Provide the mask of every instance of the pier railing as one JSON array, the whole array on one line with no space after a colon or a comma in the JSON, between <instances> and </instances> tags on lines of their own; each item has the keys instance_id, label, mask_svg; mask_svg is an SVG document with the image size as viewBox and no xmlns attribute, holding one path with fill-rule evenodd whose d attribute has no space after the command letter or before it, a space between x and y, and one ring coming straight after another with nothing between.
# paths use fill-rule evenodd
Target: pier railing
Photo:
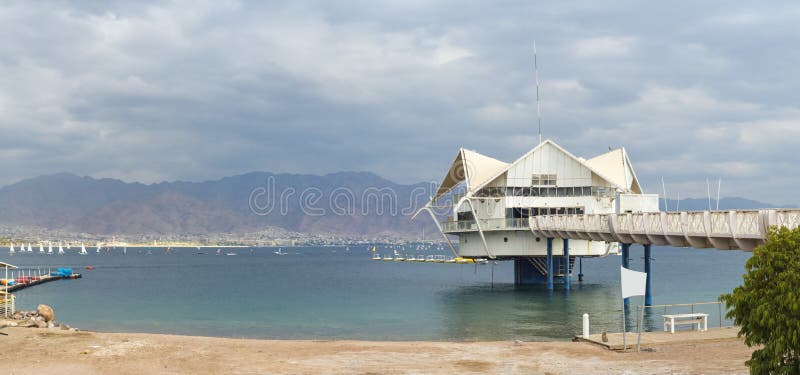
<instances>
[{"instance_id":1,"label":"pier railing","mask_svg":"<svg viewBox=\"0 0 800 375\"><path fill-rule=\"evenodd\" d=\"M498 230L515 230L529 230L529 219L525 218L508 219L506 218L499 218L495 219L482 219L478 222L475 220L467 220L449 221L441 223L443 232L447 233L477 231L479 222L480 228L485 231Z\"/></svg>"},{"instance_id":2,"label":"pier railing","mask_svg":"<svg viewBox=\"0 0 800 375\"><path fill-rule=\"evenodd\" d=\"M10 317L14 314L15 310L15 296L9 293L3 293L0 297L0 315L6 318Z\"/></svg>"}]
</instances>

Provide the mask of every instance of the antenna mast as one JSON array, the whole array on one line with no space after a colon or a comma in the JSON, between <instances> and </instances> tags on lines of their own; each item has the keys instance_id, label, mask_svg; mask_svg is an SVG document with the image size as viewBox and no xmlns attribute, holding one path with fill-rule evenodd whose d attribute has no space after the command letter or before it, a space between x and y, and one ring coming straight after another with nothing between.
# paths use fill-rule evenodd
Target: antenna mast
<instances>
[{"instance_id":1,"label":"antenna mast","mask_svg":"<svg viewBox=\"0 0 800 375\"><path fill-rule=\"evenodd\" d=\"M537 117L538 127L538 132L539 144L543 143L542 142L541 119L541 114L539 92L539 88L538 67L537 56L536 43L534 39L534 59L535 69L536 91Z\"/></svg>"}]
</instances>

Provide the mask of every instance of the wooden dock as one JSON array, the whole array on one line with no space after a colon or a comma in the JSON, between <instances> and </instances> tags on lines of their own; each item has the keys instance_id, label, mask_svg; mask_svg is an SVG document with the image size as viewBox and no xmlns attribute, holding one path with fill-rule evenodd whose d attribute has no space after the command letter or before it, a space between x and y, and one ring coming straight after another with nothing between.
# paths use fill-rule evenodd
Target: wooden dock
<instances>
[{"instance_id":1,"label":"wooden dock","mask_svg":"<svg viewBox=\"0 0 800 375\"><path fill-rule=\"evenodd\" d=\"M9 293L13 292L33 286L41 284L58 280L71 279L77 279L82 277L82 275L78 273L74 273L70 276L56 276L44 275L40 276L38 280L32 280L27 283L18 283L14 285L6 287L0 287L0 290L5 291L7 290Z\"/></svg>"},{"instance_id":2,"label":"wooden dock","mask_svg":"<svg viewBox=\"0 0 800 375\"><path fill-rule=\"evenodd\" d=\"M641 339L641 349L664 345L683 343L694 343L720 341L737 340L737 336L739 329L736 327L723 327L721 328L710 328L706 331L677 331L673 334L661 331L653 332L643 332ZM586 338L580 336L576 336L573 341L580 341L587 342L603 346L611 350L623 350L623 337L622 333L607 333L608 342L602 342L602 334L593 334ZM636 350L637 338L637 333L630 331L627 335L627 342L628 350Z\"/></svg>"}]
</instances>

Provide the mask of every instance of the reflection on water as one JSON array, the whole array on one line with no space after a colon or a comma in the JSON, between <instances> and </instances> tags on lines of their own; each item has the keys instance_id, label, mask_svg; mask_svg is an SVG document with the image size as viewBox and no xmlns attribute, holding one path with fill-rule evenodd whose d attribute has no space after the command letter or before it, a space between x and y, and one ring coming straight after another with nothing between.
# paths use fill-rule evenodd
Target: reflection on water
<instances>
[{"instance_id":1,"label":"reflection on water","mask_svg":"<svg viewBox=\"0 0 800 375\"><path fill-rule=\"evenodd\" d=\"M619 256L591 259L583 261L584 283L573 282L573 289L567 293L559 284L553 292L543 286L514 287L512 262L501 262L495 267L493 288L490 266L371 261L367 249L348 252L326 248L293 248L288 255L277 255L266 249L236 250L239 256L198 255L196 249L174 249L170 255L158 250L138 252L62 256L18 255L7 261L22 266L70 266L85 273L84 279L51 283L18 292L18 306L31 309L41 302L53 305L59 319L84 329L118 331L160 332L235 337L312 339L317 338L390 340L566 340L581 331L582 313L590 313L592 332L621 331L621 305L619 287ZM712 301L739 284L748 253L733 251L706 251L662 247L654 248L653 277L654 304ZM645 313L645 325L651 329L662 329L661 309ZM709 326L716 326L719 315L717 306L702 306L695 311L710 313ZM631 301L627 325L636 329L638 296ZM631 251L631 268L642 270L641 246ZM688 308L667 310L671 313L689 312ZM82 270L89 265L95 266L93 271Z\"/></svg>"},{"instance_id":2,"label":"reflection on water","mask_svg":"<svg viewBox=\"0 0 800 375\"><path fill-rule=\"evenodd\" d=\"M486 286L473 286L450 289L439 293L440 305L448 319L443 323L443 336L455 340L493 340L498 338L532 340L551 340L555 338L569 338L581 331L581 317L584 312L592 312L593 324L603 327L613 327L621 325L620 316L621 306L617 301L618 294L614 288L597 284L578 284L568 292L561 290L549 291L544 287L515 287L511 285L504 285L493 289Z\"/></svg>"}]
</instances>

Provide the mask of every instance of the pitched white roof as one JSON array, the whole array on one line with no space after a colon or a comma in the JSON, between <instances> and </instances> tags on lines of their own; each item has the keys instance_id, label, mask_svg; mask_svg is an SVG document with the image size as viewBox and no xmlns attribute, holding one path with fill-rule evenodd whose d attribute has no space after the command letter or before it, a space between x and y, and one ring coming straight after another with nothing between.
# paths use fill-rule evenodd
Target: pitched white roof
<instances>
[{"instance_id":1,"label":"pitched white roof","mask_svg":"<svg viewBox=\"0 0 800 375\"><path fill-rule=\"evenodd\" d=\"M639 183L626 152L624 148L619 148L595 157L585 162L590 167L603 175L613 183L635 193L641 194L642 192Z\"/></svg>"},{"instance_id":2,"label":"pitched white roof","mask_svg":"<svg viewBox=\"0 0 800 375\"><path fill-rule=\"evenodd\" d=\"M466 181L468 191L473 191L480 186L487 182L497 174L507 169L509 164L501 161L478 153L474 151L468 150L462 148L459 151L451 167L433 198L434 201L451 190L462 181Z\"/></svg>"},{"instance_id":3,"label":"pitched white roof","mask_svg":"<svg viewBox=\"0 0 800 375\"><path fill-rule=\"evenodd\" d=\"M623 191L641 194L642 190L624 148L617 149L588 160L576 157L550 139L541 143L510 164L478 153L470 150L460 149L451 167L432 200L434 201L451 190L462 181L466 181L468 192L474 192L484 187L504 174L514 165L546 146L551 146L582 165L599 177Z\"/></svg>"}]
</instances>

